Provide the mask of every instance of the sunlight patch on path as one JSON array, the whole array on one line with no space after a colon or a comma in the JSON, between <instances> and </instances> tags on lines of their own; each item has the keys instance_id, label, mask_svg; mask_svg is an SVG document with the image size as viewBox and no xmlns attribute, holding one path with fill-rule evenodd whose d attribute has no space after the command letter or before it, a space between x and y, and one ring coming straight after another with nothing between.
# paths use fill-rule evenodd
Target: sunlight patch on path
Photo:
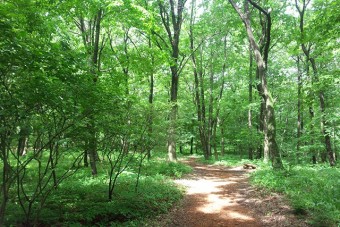
<instances>
[{"instance_id":1,"label":"sunlight patch on path","mask_svg":"<svg viewBox=\"0 0 340 227\"><path fill-rule=\"evenodd\" d=\"M174 181L178 184L186 187L186 194L192 196L199 195L199 203L196 210L205 214L219 214L221 218L226 220L230 219L234 219L246 221L251 221L255 219L247 215L243 214L238 211L238 207L241 206L237 203L242 197L242 195L236 191L226 192L227 188L233 185L238 184L240 180L244 178L244 176L236 177L229 177L225 179L219 178L217 177L205 176L200 179L181 179ZM203 167L194 167L197 169L206 169ZM238 167L233 170L236 172L240 170ZM214 171L218 171L218 169L211 169Z\"/></svg>"},{"instance_id":2,"label":"sunlight patch on path","mask_svg":"<svg viewBox=\"0 0 340 227\"><path fill-rule=\"evenodd\" d=\"M222 182L218 182L211 180L202 179L198 180L192 180L182 179L180 180L176 180L175 182L187 188L187 193L188 195L197 194L203 194L216 192L220 192L222 190L218 187L224 186L229 184L233 184L237 183L234 181Z\"/></svg>"}]
</instances>

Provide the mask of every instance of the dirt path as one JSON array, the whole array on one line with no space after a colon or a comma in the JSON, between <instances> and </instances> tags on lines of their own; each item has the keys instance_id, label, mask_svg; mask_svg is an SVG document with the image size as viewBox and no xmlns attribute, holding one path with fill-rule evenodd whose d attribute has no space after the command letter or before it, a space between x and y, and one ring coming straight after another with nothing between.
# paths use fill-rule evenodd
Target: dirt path
<instances>
[{"instance_id":1,"label":"dirt path","mask_svg":"<svg viewBox=\"0 0 340 227\"><path fill-rule=\"evenodd\" d=\"M308 226L303 222L297 220L292 213L290 208L286 206L282 199L277 195L269 195L265 198L254 198L254 191L249 184L247 173L250 170L245 170L241 167L229 168L222 166L203 165L196 163L194 157L185 162L193 167L193 173L186 176L184 179L176 180L177 183L186 187L186 194L182 204L176 209L171 212L169 220L165 226L170 227L178 226L181 227L231 227L235 226L242 227L277 226ZM270 200L274 200L269 202L263 203L263 199Z\"/></svg>"}]
</instances>

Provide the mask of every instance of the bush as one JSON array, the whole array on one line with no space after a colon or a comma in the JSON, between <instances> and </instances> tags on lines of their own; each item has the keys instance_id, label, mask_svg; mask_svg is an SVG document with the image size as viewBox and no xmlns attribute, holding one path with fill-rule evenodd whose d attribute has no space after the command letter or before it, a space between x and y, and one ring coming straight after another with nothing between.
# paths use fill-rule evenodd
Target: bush
<instances>
[{"instance_id":1,"label":"bush","mask_svg":"<svg viewBox=\"0 0 340 227\"><path fill-rule=\"evenodd\" d=\"M185 174L188 173L192 172L192 168L182 163L176 162L160 162L150 161L150 162L146 164L146 166L143 171L143 174L151 176L159 174L171 177L180 178Z\"/></svg>"},{"instance_id":2,"label":"bush","mask_svg":"<svg viewBox=\"0 0 340 227\"><path fill-rule=\"evenodd\" d=\"M114 193L113 201L108 201L108 183L107 175L102 171L96 178L92 177L88 169L81 169L70 178L67 179L59 185L48 198L45 205L40 212L35 223L38 225L61 225L84 226L101 225L105 226L109 225L116 226L129 225L128 223L135 223L137 227L140 220L155 216L168 211L176 202L182 198L183 192L170 180L165 176L155 173L159 170L162 174L180 176L183 172L188 171L188 168L181 164L160 163L154 162L153 168L144 171L154 173L148 176L141 175L139 181L139 185L136 191L136 183L137 175L133 172L123 172L119 178ZM24 214L17 203L11 202L8 207L6 225L21 225L24 221ZM32 217L37 217L36 212Z\"/></svg>"}]
</instances>

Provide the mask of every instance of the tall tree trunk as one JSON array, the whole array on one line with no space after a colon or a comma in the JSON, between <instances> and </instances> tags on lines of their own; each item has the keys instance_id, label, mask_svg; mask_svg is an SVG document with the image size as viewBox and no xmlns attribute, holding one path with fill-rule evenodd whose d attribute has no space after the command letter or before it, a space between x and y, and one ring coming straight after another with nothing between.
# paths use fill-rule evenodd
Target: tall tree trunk
<instances>
[{"instance_id":1,"label":"tall tree trunk","mask_svg":"<svg viewBox=\"0 0 340 227\"><path fill-rule=\"evenodd\" d=\"M89 128L90 135L89 140L89 150L88 150L92 175L97 175L97 171L96 162L98 159L97 146L96 129L96 125L95 120L93 115L92 114L90 115ZM97 13L96 20L94 38L95 36L94 42L92 60L92 67L93 79L94 83L96 83L98 79L98 75L97 71L100 63L98 62L99 56L99 47L100 31L102 15L102 11L100 8Z\"/></svg>"},{"instance_id":2,"label":"tall tree trunk","mask_svg":"<svg viewBox=\"0 0 340 227\"><path fill-rule=\"evenodd\" d=\"M300 163L300 159L301 153L300 155L301 137L303 128L302 105L302 74L300 66L300 57L297 58L298 77L298 98L297 109L298 113L297 120L297 145L296 149L297 149L296 153L297 163Z\"/></svg>"},{"instance_id":3,"label":"tall tree trunk","mask_svg":"<svg viewBox=\"0 0 340 227\"><path fill-rule=\"evenodd\" d=\"M153 132L153 115L154 109L153 105L154 93L154 57L152 53L151 58L151 65L150 78L150 82L149 101L149 108L148 127L148 132L149 140L151 139ZM147 159L150 160L151 156L151 147L150 145L147 151ZM149 38L149 48L152 48L151 38Z\"/></svg>"},{"instance_id":4,"label":"tall tree trunk","mask_svg":"<svg viewBox=\"0 0 340 227\"><path fill-rule=\"evenodd\" d=\"M202 61L198 66L196 58L196 50L194 44L194 27L193 29L194 21L194 8L197 1L193 0L191 3L191 12L189 32L190 45L190 49L192 53L191 58L193 65L194 80L195 102L196 107L197 111L197 116L199 131L200 140L203 152L205 159L207 159L210 157L209 152L209 141L207 137L207 131L205 113L205 103L204 88L202 68Z\"/></svg>"},{"instance_id":5,"label":"tall tree trunk","mask_svg":"<svg viewBox=\"0 0 340 227\"><path fill-rule=\"evenodd\" d=\"M321 114L321 131L324 138L325 146L326 150L321 156L324 162L328 154L328 156L330 166L335 166L335 154L332 149L331 143L331 139L329 134L326 130L326 128L330 128L327 121L325 119L325 112L326 108L325 101L324 92L321 88L318 92ZM310 2L310 0L303 0L302 2L302 6L300 7L297 0L295 0L295 6L299 13L300 17L300 24L299 24L301 40L302 40L301 47L302 50L306 57L307 65L308 68L308 62L310 62L313 70L313 77L312 82L314 78L314 80L318 81L318 73L316 63L314 58L310 56L311 52L311 48L309 45L308 49L306 45L304 42L304 36L305 38L304 29L304 20L305 12L307 7ZM313 157L313 162L315 162L315 157ZM311 113L314 117L314 114L312 110Z\"/></svg>"},{"instance_id":6,"label":"tall tree trunk","mask_svg":"<svg viewBox=\"0 0 340 227\"><path fill-rule=\"evenodd\" d=\"M170 124L168 131L168 157L169 161L175 161L177 160L176 151L176 139L177 115L178 110L177 101L177 96L178 76L176 75L172 75L171 95L170 96L171 106L171 110L169 118ZM176 73L173 74L177 74L177 71Z\"/></svg>"},{"instance_id":7,"label":"tall tree trunk","mask_svg":"<svg viewBox=\"0 0 340 227\"><path fill-rule=\"evenodd\" d=\"M325 118L325 112L326 108L325 101L324 92L321 88L319 91L319 97L321 113L321 131L324 138L325 145L326 149L326 151L324 154L324 156L328 157L330 166L334 166L336 165L335 158L335 154L333 150L332 150L330 134L326 130L326 128L330 128L331 127L328 123ZM318 79L316 63L314 58L310 58L310 60L312 67L314 75L314 77Z\"/></svg>"},{"instance_id":8,"label":"tall tree trunk","mask_svg":"<svg viewBox=\"0 0 340 227\"><path fill-rule=\"evenodd\" d=\"M216 136L217 126L220 125L220 111L221 107L220 105L220 101L222 98L224 89L225 81L226 62L227 54L227 39L228 38L224 37L224 62L222 68L222 77L219 92L215 98L216 108L215 114L214 114L212 122L212 144L214 149L214 153L215 159L216 161L218 159L217 144L217 140ZM210 93L213 94L213 91Z\"/></svg>"},{"instance_id":9,"label":"tall tree trunk","mask_svg":"<svg viewBox=\"0 0 340 227\"><path fill-rule=\"evenodd\" d=\"M102 9L99 9L93 21L93 26L91 23L92 20L89 20L89 24L86 26L85 20L82 16L77 24L80 31L83 39L83 43L87 51L88 56L90 57L89 62L90 67L90 71L94 85L94 87L98 79L98 72L100 68L99 56L100 52L100 34L102 15ZM87 140L84 155L88 155L93 176L97 175L96 162L99 158L97 151L96 125L93 107L91 104L87 111L89 121L87 125L87 129L89 134L86 139ZM84 156L84 165L86 165L86 161L87 157Z\"/></svg>"},{"instance_id":10,"label":"tall tree trunk","mask_svg":"<svg viewBox=\"0 0 340 227\"><path fill-rule=\"evenodd\" d=\"M209 149L210 145L210 139L209 141L208 131L209 129L207 123L206 113L205 96L204 92L205 92L204 80L203 76L202 61L202 56L201 59L201 64L200 69L198 74L199 76L199 89L201 105L201 123L202 143L202 148L204 153L205 159L209 159L210 157ZM202 53L203 52L199 53L202 54Z\"/></svg>"},{"instance_id":11,"label":"tall tree trunk","mask_svg":"<svg viewBox=\"0 0 340 227\"><path fill-rule=\"evenodd\" d=\"M186 0L179 0L177 1L169 0L169 8L164 5L165 1L158 0L158 4L161 18L162 22L167 34L168 38L168 44L166 44L169 48L171 55L173 61L170 67L171 73L170 102L171 108L169 119L170 123L168 131L168 157L169 161L177 161L176 152L176 145L177 135L176 131L177 123L177 113L178 109L177 100L178 89L179 73L180 68L179 63L179 47L181 27L183 20L183 13L184 7Z\"/></svg>"},{"instance_id":12,"label":"tall tree trunk","mask_svg":"<svg viewBox=\"0 0 340 227\"><path fill-rule=\"evenodd\" d=\"M214 121L213 114L214 98L213 100L214 93L213 89L214 81L213 62L213 53L211 52L210 68L209 85L209 96L208 115L208 136L209 146L208 150L209 148L208 153L210 157L212 155L211 146L212 146L214 142L212 141L214 140L213 135L213 129Z\"/></svg>"},{"instance_id":13,"label":"tall tree trunk","mask_svg":"<svg viewBox=\"0 0 340 227\"><path fill-rule=\"evenodd\" d=\"M248 158L252 160L253 158L253 141L252 122L252 109L251 105L253 100L252 94L253 82L253 74L252 76L253 70L253 56L251 51L251 47L249 44L249 76L248 95L249 106L248 109L248 127L250 136L250 140L248 143Z\"/></svg>"},{"instance_id":14,"label":"tall tree trunk","mask_svg":"<svg viewBox=\"0 0 340 227\"><path fill-rule=\"evenodd\" d=\"M271 18L270 13L266 11L258 5L250 0L246 1L244 5L245 13L242 13L241 9L231 0L229 1L237 12L242 20L245 26L249 41L254 54L257 65L259 76L261 84L262 96L264 100L265 107L264 118L264 153L269 153L272 165L275 169L283 168L282 160L281 159L278 146L276 142L276 129L274 105L273 100L269 91L267 84L266 71L267 67L269 50L270 42L271 22ZM265 39L266 39L263 53L262 55L258 45L255 40L250 22L249 13L248 2L250 3L263 14L266 16L266 28Z\"/></svg>"}]
</instances>

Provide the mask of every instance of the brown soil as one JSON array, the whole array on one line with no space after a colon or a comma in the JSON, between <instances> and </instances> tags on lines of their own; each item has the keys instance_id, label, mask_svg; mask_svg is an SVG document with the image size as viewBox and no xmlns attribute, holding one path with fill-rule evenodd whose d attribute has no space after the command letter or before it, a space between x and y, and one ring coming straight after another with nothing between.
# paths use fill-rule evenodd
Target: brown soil
<instances>
[{"instance_id":1,"label":"brown soil","mask_svg":"<svg viewBox=\"0 0 340 227\"><path fill-rule=\"evenodd\" d=\"M184 227L231 227L235 226L242 227L253 227L266 226L270 227L283 226L297 226L301 227L308 226L305 221L297 219L285 200L281 195L266 193L260 190L256 190L248 184L248 173L253 170L244 170L242 167L230 168L224 166L208 165L198 164L193 157L185 162L193 167L193 173L187 175L182 179L176 181L179 185L183 185L186 189L186 194L182 203L173 210L166 218L164 217L158 222L158 226L175 227L175 226Z\"/></svg>"}]
</instances>

